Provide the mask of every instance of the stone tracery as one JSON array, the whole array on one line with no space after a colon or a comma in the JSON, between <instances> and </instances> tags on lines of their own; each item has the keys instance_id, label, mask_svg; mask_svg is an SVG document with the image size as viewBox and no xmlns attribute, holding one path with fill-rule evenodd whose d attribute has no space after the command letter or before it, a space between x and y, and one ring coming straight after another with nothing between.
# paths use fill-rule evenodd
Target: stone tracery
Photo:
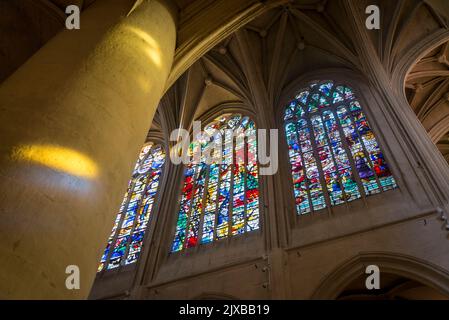
<instances>
[{"instance_id":1,"label":"stone tracery","mask_svg":"<svg viewBox=\"0 0 449 320\"><path fill-rule=\"evenodd\" d=\"M147 141L158 141L170 150L167 134L178 127L189 129L193 120L220 113L249 113L260 128L281 128L283 108L291 96L312 79L334 79L350 85L357 94L378 141L388 158L388 164L400 188L334 207L325 214L297 216L290 185L284 182L291 180L286 140L280 135L280 172L275 176L261 178L260 231L199 246L178 255L169 254L175 232L180 190L171 187L182 182L182 168L166 163L163 191L156 201L160 206L152 215L151 230L142 244L141 262L98 274L91 298L124 297L130 289L132 298L196 297L205 292L214 292L218 295L247 298L310 298L323 273L331 273L337 262L349 259L355 252L383 250L393 252L404 252L448 270L446 236L434 221L435 207L448 208L448 172L432 144L437 143L445 155L448 127L445 121L447 49L441 40L449 40L448 17L434 1L378 1L383 13L381 31L364 31L364 9L370 1L277 1L178 0L170 2L178 13L159 7L157 11L176 22L176 51L173 56L167 48L167 76L157 72L157 91L165 91ZM117 87L109 85L133 68L121 68L120 76L97 77L108 86L92 88L97 81L76 83L79 79L50 81L55 74L48 68L33 79L34 91L31 85L17 86L33 65L56 66L68 74L76 74L75 62L67 68L66 58L81 58L75 54L48 62L46 53L53 49L53 58L60 56L52 42L0 87L0 107L7 112L2 134L23 139L22 131L36 138L57 137L58 142L74 144L93 155L99 163L103 175L89 201L77 202L71 193L65 199L63 190L54 190L52 181L38 168L34 168L45 186L33 189L25 180L16 179L17 184L26 186L31 199L42 205L37 208L23 203L20 212L15 204L5 202L5 212L20 214L36 226L35 235L41 233L34 217L57 212L60 225L75 221L67 227L64 242L41 242L35 241L31 247L24 240L12 257L23 255L35 260L54 283L63 283L53 271L74 257L87 269L92 268L83 288L88 288L94 275L96 248L103 250L116 209L113 198L123 192L118 186L124 184L142 138L160 95L149 98L138 89L148 87L148 80L130 76ZM62 294L41 281L40 274L27 273L12 262L7 268L31 277L22 281L4 282L1 292L26 291L26 284L33 283L47 297L87 297L87 291ZM402 75L408 53L422 57L411 69L406 81L406 91L412 110L402 96L404 83L396 83ZM81 231L91 246L91 251L74 243L71 257L64 254L64 245L78 238ZM84 1L85 9L111 13L102 0ZM31 111L18 118L19 111L28 109L51 113L57 124L54 128L47 117L41 118ZM65 98L38 88L54 88L60 82L69 94ZM2 193L14 200L18 193L8 184L3 184ZM119 66L104 58L100 60L109 72ZM29 95L29 100L11 99L11 91ZM26 131L7 126L13 122L27 124ZM125 7L113 9L118 18L128 12ZM3 242L12 248L15 243L12 235ZM65 1L42 1L50 4L64 6ZM434 39L439 39L440 45L428 50ZM425 136L420 121L431 135L432 141ZM81 134L85 140L74 141L69 138ZM7 162L1 168L9 181ZM66 212L53 203L67 203ZM78 114L72 114L83 105L90 106ZM69 39L67 34L60 34L56 40ZM49 195L59 201L52 202L41 194ZM147 18L142 21L155 34ZM74 88L92 89L80 94ZM62 258L53 262L46 254ZM97 119L93 115L96 106L100 111ZM115 151L104 148L106 140ZM119 55L115 61L130 61ZM75 128L72 136L64 128ZM360 159L359 168L367 168ZM75 208L76 214L70 215L70 208ZM172 57L175 64L169 73ZM34 127L45 122L45 127ZM175 46L174 36L169 40ZM62 101L56 105L47 102Z\"/></svg>"}]
</instances>

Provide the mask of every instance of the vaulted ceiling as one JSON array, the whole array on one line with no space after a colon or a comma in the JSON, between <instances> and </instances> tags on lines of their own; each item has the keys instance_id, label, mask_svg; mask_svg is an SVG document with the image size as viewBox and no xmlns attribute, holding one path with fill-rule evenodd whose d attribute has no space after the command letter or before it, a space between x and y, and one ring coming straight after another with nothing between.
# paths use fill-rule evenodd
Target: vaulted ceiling
<instances>
[{"instance_id":1,"label":"vaulted ceiling","mask_svg":"<svg viewBox=\"0 0 449 320\"><path fill-rule=\"evenodd\" d=\"M360 17L366 17L365 8L369 5L378 5L381 10L381 29L367 32L387 73L392 73L399 60L417 43L449 28L449 9L446 0L290 0L264 0L267 10L219 43L189 68L167 92L155 117L149 136L161 138L164 128L189 127L193 120L218 108L232 105L244 108L258 116L267 119L264 115L275 112L283 90L300 75L317 69L338 67L360 72L364 72L357 53L359 44L353 35L353 10L357 11ZM64 9L69 4L77 4L84 10L96 0L0 0L0 82L8 76L63 27L65 18ZM447 42L430 51L413 67L406 80L406 93L411 106L442 151L448 149L447 135L449 126L448 96L449 86L449 50ZM196 15L204 15L207 9L217 5L217 0L174 0L179 10L180 28L187 26ZM257 0L232 0L233 5L240 2L242 8ZM185 41L186 31L180 31L178 42Z\"/></svg>"},{"instance_id":2,"label":"vaulted ceiling","mask_svg":"<svg viewBox=\"0 0 449 320\"><path fill-rule=\"evenodd\" d=\"M436 143L443 155L449 158L449 149L448 151L449 142L449 41L435 48L429 52L415 64L406 79L406 92L409 103L435 143Z\"/></svg>"},{"instance_id":3,"label":"vaulted ceiling","mask_svg":"<svg viewBox=\"0 0 449 320\"><path fill-rule=\"evenodd\" d=\"M282 91L300 75L323 68L341 68L364 73L357 52L358 43L353 34L350 12L348 1L332 0L310 0L308 1L292 1L274 8L256 18L218 44L195 63L175 84L167 93L162 104L169 111L161 113L169 113L171 127L189 127L192 121L220 107L236 106L247 109L263 119L265 114L272 115L279 104ZM366 16L365 9L368 4L377 4L381 10L381 29L368 32L372 43L387 72L391 74L400 59L417 43L439 31L448 29L448 19L430 2L414 0L382 1L361 0L352 2L363 18ZM443 50L445 45L429 53L429 57ZM413 70L407 78L417 80ZM437 63L442 71L447 67ZM407 88L414 86L407 80ZM442 90L439 95L439 100L444 95ZM412 103L413 109L418 108Z\"/></svg>"},{"instance_id":4,"label":"vaulted ceiling","mask_svg":"<svg viewBox=\"0 0 449 320\"><path fill-rule=\"evenodd\" d=\"M177 109L173 121L187 128L193 120L220 106L237 106L255 114L261 115L274 111L274 106L278 104L281 92L287 85L301 74L321 68L341 67L346 68L358 68L358 61L350 35L350 29L344 23L344 9L339 1L310 0L294 2L274 8L250 22L220 43L196 62L167 94L165 99L170 100L167 107L173 113L174 104Z\"/></svg>"},{"instance_id":5,"label":"vaulted ceiling","mask_svg":"<svg viewBox=\"0 0 449 320\"><path fill-rule=\"evenodd\" d=\"M432 131L432 138L437 139L447 132L438 132L438 123L449 117L449 41L432 50L416 63L411 71L408 75L406 82L406 93L411 106L428 131Z\"/></svg>"},{"instance_id":6,"label":"vaulted ceiling","mask_svg":"<svg viewBox=\"0 0 449 320\"><path fill-rule=\"evenodd\" d=\"M378 5L380 9L381 25L380 30L373 30L368 33L371 37L372 42L377 50L379 57L383 63L385 68L388 72L392 72L395 67L401 58L418 43L427 37L433 37L437 33L448 29L449 19L445 12L440 10L439 3L447 5L447 1L434 0L397 0L393 1L383 0L371 1L373 0L356 1L359 12L364 12L367 5Z\"/></svg>"}]
</instances>

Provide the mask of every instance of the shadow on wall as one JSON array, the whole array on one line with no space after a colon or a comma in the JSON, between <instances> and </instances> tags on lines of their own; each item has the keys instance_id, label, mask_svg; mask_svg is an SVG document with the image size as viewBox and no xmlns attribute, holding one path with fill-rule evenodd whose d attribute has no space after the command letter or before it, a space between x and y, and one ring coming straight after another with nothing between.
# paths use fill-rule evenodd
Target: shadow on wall
<instances>
[{"instance_id":1,"label":"shadow on wall","mask_svg":"<svg viewBox=\"0 0 449 320\"><path fill-rule=\"evenodd\" d=\"M48 6L43 5L41 1L37 1L16 0L14 1L0 1L0 84L24 63L60 30L64 25L64 12L55 6L48 5Z\"/></svg>"}]
</instances>

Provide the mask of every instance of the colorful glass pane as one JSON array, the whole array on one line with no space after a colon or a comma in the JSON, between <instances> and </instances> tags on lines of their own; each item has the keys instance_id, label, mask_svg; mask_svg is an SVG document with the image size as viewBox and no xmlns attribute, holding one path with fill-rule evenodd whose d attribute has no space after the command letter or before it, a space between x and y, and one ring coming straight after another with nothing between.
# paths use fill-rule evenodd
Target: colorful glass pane
<instances>
[{"instance_id":1,"label":"colorful glass pane","mask_svg":"<svg viewBox=\"0 0 449 320\"><path fill-rule=\"evenodd\" d=\"M163 165L165 160L165 153L161 146L150 143L142 148L131 179L121 205L97 271L101 271L116 268L122 265L131 264L137 261L142 248L144 236L150 217L158 188Z\"/></svg>"},{"instance_id":2,"label":"colorful glass pane","mask_svg":"<svg viewBox=\"0 0 449 320\"><path fill-rule=\"evenodd\" d=\"M397 184L387 164L364 113L351 88L344 85L335 85L332 81L312 82L309 87L299 93L286 109L285 114L285 129L293 181L293 191L297 214L304 214L322 209L329 205L337 205L370 195L396 188Z\"/></svg>"},{"instance_id":3,"label":"colorful glass pane","mask_svg":"<svg viewBox=\"0 0 449 320\"><path fill-rule=\"evenodd\" d=\"M209 139L195 141L192 145L199 142L203 151L209 149L214 141L222 144L222 154L216 152L209 163L204 155L208 153L201 152L201 161L197 163L191 162L186 168L175 235L172 247L172 252L195 246L200 243L208 243L234 235L259 229L259 193L257 155L257 141L251 138L256 131L254 122L250 118L235 114L225 114L216 119L203 129L209 134ZM296 114L286 112L285 118L293 118Z\"/></svg>"}]
</instances>

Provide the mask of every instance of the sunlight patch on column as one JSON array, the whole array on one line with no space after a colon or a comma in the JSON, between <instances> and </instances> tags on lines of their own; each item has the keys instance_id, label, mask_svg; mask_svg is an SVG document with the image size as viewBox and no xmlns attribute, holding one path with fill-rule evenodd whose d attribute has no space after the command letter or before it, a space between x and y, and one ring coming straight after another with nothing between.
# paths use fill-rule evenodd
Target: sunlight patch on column
<instances>
[{"instance_id":1,"label":"sunlight patch on column","mask_svg":"<svg viewBox=\"0 0 449 320\"><path fill-rule=\"evenodd\" d=\"M159 69L162 65L161 51L159 46L156 40L150 35L146 32L138 28L131 26L126 26L125 28L140 40L144 43L138 45L142 50L152 61Z\"/></svg>"},{"instance_id":2,"label":"sunlight patch on column","mask_svg":"<svg viewBox=\"0 0 449 320\"><path fill-rule=\"evenodd\" d=\"M20 161L27 161L39 164L58 171L83 178L87 178L91 179L97 176L98 172L98 166L89 157L75 150L59 146L51 145L24 145L15 149L13 153L13 158Z\"/></svg>"}]
</instances>

